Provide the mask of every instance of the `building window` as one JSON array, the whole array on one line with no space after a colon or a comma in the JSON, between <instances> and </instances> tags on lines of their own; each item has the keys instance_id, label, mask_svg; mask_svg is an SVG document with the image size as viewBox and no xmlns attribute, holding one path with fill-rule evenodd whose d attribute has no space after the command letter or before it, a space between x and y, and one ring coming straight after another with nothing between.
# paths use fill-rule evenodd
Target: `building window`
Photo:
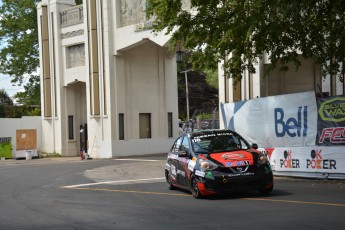
<instances>
[{"instance_id":1,"label":"building window","mask_svg":"<svg viewBox=\"0 0 345 230\"><path fill-rule=\"evenodd\" d=\"M119 140L123 140L125 139L124 134L124 115L125 114L121 113L119 115Z\"/></svg>"},{"instance_id":2,"label":"building window","mask_svg":"<svg viewBox=\"0 0 345 230\"><path fill-rule=\"evenodd\" d=\"M172 119L173 121L172 115L173 115L170 111L168 114L168 137L173 137L173 124Z\"/></svg>"},{"instance_id":3,"label":"building window","mask_svg":"<svg viewBox=\"0 0 345 230\"><path fill-rule=\"evenodd\" d=\"M151 114L149 113L140 113L139 116L139 130L140 134L139 135L140 139L149 138L151 138Z\"/></svg>"},{"instance_id":4,"label":"building window","mask_svg":"<svg viewBox=\"0 0 345 230\"><path fill-rule=\"evenodd\" d=\"M73 140L74 138L74 130L73 117L74 116L70 115L68 117L68 132L69 140Z\"/></svg>"}]
</instances>

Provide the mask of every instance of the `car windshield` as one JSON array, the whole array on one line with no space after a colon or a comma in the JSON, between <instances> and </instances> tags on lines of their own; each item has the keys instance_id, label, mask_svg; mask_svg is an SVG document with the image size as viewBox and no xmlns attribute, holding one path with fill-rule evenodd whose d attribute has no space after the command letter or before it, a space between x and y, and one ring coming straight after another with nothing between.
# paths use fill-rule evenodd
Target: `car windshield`
<instances>
[{"instance_id":1,"label":"car windshield","mask_svg":"<svg viewBox=\"0 0 345 230\"><path fill-rule=\"evenodd\" d=\"M245 149L243 150L249 149L249 145L239 136L235 135L232 133L209 133L211 134L206 134L192 137L191 141L194 152L198 154L207 154L232 151L240 150Z\"/></svg>"}]
</instances>

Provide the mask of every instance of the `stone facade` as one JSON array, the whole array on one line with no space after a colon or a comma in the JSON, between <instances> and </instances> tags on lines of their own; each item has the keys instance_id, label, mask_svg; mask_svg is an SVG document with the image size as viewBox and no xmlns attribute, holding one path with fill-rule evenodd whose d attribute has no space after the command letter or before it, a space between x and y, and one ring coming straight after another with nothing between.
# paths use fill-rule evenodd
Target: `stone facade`
<instances>
[{"instance_id":1,"label":"stone facade","mask_svg":"<svg viewBox=\"0 0 345 230\"><path fill-rule=\"evenodd\" d=\"M82 5L75 6L74 0L42 0L38 5L38 14L41 75L42 114L42 151L58 153L64 156L78 156L82 149L95 158L107 158L130 155L137 155L167 152L178 133L177 81L175 56L168 52L169 37L162 34L156 36L147 28L141 30L143 24L147 23L145 14L146 0L84 0Z\"/></svg>"}]
</instances>

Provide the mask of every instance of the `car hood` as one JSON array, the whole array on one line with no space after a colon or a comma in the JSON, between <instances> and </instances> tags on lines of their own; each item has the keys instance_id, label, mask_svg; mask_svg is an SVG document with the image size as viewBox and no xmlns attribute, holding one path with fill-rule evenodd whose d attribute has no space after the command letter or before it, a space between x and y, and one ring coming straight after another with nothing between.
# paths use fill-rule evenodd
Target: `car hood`
<instances>
[{"instance_id":1,"label":"car hood","mask_svg":"<svg viewBox=\"0 0 345 230\"><path fill-rule=\"evenodd\" d=\"M214 153L209 155L209 157L218 162L226 167L235 167L249 165L253 165L254 163L253 153L243 150L239 150L241 151L235 151L218 153Z\"/></svg>"}]
</instances>

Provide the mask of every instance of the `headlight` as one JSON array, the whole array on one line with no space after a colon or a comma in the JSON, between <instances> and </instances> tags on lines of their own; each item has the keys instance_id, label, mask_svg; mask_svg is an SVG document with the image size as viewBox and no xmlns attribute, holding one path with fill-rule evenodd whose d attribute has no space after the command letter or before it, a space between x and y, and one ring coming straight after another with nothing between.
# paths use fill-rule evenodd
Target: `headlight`
<instances>
[{"instance_id":1,"label":"headlight","mask_svg":"<svg viewBox=\"0 0 345 230\"><path fill-rule=\"evenodd\" d=\"M269 162L267 157L264 153L260 153L258 156L258 163L264 165L262 164L267 164Z\"/></svg>"},{"instance_id":2,"label":"headlight","mask_svg":"<svg viewBox=\"0 0 345 230\"><path fill-rule=\"evenodd\" d=\"M203 171L213 170L217 168L218 166L214 163L208 160L205 159L201 159L199 160L200 168Z\"/></svg>"}]
</instances>

